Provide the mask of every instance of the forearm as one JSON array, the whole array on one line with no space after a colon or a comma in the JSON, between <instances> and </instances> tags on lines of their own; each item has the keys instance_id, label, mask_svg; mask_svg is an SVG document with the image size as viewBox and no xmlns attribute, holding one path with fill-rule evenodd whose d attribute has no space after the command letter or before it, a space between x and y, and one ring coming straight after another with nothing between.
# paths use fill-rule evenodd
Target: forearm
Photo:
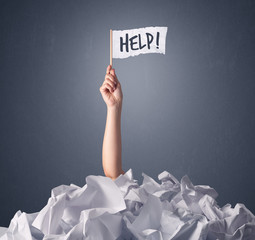
<instances>
[{"instance_id":1,"label":"forearm","mask_svg":"<svg viewBox=\"0 0 255 240\"><path fill-rule=\"evenodd\" d=\"M113 179L116 179L119 175L125 173L122 169L122 154L121 131L121 116L122 106L118 106L120 107L107 108L107 114L105 130L102 149L102 162L105 175Z\"/></svg>"}]
</instances>

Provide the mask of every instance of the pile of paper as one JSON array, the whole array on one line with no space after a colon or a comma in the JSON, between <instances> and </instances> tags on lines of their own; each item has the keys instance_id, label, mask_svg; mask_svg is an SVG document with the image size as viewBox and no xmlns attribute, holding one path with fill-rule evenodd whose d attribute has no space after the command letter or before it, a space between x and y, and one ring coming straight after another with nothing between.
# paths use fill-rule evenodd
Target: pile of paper
<instances>
[{"instance_id":1,"label":"pile of paper","mask_svg":"<svg viewBox=\"0 0 255 240\"><path fill-rule=\"evenodd\" d=\"M218 194L214 189L204 185L193 185L188 176L184 176L180 182L172 175L166 171L158 175L159 183L147 175L143 173L143 182L141 186L133 178L132 169L121 175L114 181L107 177L90 175L86 177L86 184L82 187L74 185L61 185L53 189L47 204L40 212L30 214L18 211L13 218L8 229L0 231L0 240L43 240L76 240L80 239L87 240L111 240L115 239L119 240L130 239L167 240L171 239L176 240L214 240L218 239L231 240L243 239L247 240L255 239L255 217L244 205L239 203L233 208L228 204L221 208L217 204L215 200Z\"/></svg>"}]
</instances>

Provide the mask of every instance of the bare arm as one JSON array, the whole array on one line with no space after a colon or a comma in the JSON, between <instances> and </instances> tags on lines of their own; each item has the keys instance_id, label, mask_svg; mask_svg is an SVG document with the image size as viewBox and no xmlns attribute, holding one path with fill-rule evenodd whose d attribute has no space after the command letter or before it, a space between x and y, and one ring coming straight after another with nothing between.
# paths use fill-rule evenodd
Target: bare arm
<instances>
[{"instance_id":1,"label":"bare arm","mask_svg":"<svg viewBox=\"0 0 255 240\"><path fill-rule=\"evenodd\" d=\"M122 160L121 152L122 154L121 135L121 120L122 102L123 96L120 84L115 73L115 70L109 65L107 68L104 82L100 88L100 91L105 102L107 106L107 115L104 136L102 150L102 163L105 175L113 180L117 178L120 174L124 174L124 171L122 169Z\"/></svg>"}]
</instances>

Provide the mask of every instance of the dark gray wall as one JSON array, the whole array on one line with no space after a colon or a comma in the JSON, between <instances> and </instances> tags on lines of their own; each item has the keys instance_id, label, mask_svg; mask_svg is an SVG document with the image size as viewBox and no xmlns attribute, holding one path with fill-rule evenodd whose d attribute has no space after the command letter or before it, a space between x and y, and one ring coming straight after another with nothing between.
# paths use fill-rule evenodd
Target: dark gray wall
<instances>
[{"instance_id":1,"label":"dark gray wall","mask_svg":"<svg viewBox=\"0 0 255 240\"><path fill-rule=\"evenodd\" d=\"M101 160L101 150L105 124L106 107L98 90L104 79L106 67L109 63L109 29L126 29L151 26L168 26L166 49L166 55L156 54L147 54L121 60L116 58L113 63L122 86L124 96L122 122L123 170L132 168L136 179L142 182L142 171L157 180L157 175L166 169L179 179L187 174L195 185L199 184L210 185L219 193L218 205L243 203L255 213L255 196L254 192L255 176L255 111L255 70L254 66L255 20L255 1L191 1L187 0L165 1L85 1L77 0L8 1L0 1L0 181L1 185L0 202L0 226L7 226L17 210L28 212L37 212L46 204L52 188L61 184L74 183L81 186L85 183L85 177L90 174L103 175Z\"/></svg>"}]
</instances>

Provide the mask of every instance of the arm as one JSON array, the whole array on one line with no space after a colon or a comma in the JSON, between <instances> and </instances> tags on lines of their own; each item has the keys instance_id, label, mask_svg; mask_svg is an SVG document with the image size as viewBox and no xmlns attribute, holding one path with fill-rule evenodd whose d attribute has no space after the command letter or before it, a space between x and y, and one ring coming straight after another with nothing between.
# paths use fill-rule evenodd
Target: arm
<instances>
[{"instance_id":1,"label":"arm","mask_svg":"<svg viewBox=\"0 0 255 240\"><path fill-rule=\"evenodd\" d=\"M120 174L124 174L124 171L122 170L121 151L122 153L121 138L121 120L122 102L123 96L120 84L115 73L115 70L111 68L111 64L107 68L104 82L100 88L100 91L105 102L107 106L107 115L104 136L102 150L102 163L105 175L113 180L117 178Z\"/></svg>"}]
</instances>

